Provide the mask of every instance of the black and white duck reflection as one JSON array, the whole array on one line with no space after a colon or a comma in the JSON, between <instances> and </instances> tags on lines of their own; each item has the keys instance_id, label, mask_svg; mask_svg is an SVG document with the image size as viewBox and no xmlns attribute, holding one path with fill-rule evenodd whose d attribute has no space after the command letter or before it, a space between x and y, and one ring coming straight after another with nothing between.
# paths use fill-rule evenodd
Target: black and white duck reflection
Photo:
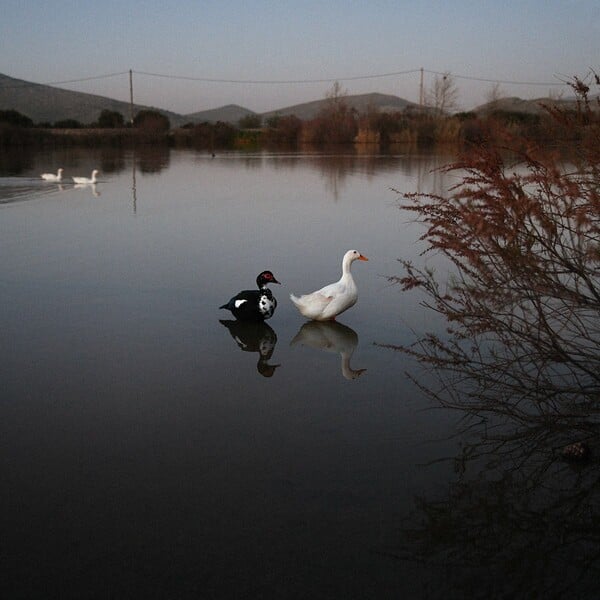
<instances>
[{"instance_id":1,"label":"black and white duck reflection","mask_svg":"<svg viewBox=\"0 0 600 600\"><path fill-rule=\"evenodd\" d=\"M352 328L335 321L311 321L304 324L293 339L291 345L301 345L333 353L339 353L341 358L341 371L344 378L348 380L358 379L367 369L355 369L350 366L350 361L354 351L358 344L358 335Z\"/></svg>"},{"instance_id":2,"label":"black and white duck reflection","mask_svg":"<svg viewBox=\"0 0 600 600\"><path fill-rule=\"evenodd\" d=\"M226 327L240 349L245 352L258 353L259 357L257 364L257 369L259 373L265 377L272 377L279 364L269 364L277 343L277 336L275 332L269 325L262 321L219 320Z\"/></svg>"},{"instance_id":3,"label":"black and white duck reflection","mask_svg":"<svg viewBox=\"0 0 600 600\"><path fill-rule=\"evenodd\" d=\"M257 290L243 290L229 300L229 302L219 307L221 309L225 309L230 310L236 319L244 321L263 321L272 317L277 306L277 301L270 290L266 286L271 283L280 284L271 271L266 270L260 273L256 278Z\"/></svg>"}]
</instances>

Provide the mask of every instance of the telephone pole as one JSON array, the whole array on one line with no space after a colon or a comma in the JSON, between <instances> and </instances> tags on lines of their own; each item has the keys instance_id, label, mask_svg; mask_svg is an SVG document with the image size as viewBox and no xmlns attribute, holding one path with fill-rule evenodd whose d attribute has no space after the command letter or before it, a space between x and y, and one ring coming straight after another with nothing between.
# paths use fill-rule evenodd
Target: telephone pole
<instances>
[{"instance_id":1,"label":"telephone pole","mask_svg":"<svg viewBox=\"0 0 600 600\"><path fill-rule=\"evenodd\" d=\"M129 72L129 76L130 96L130 123L133 128L133 119L134 121L133 112L133 82L132 71L130 68Z\"/></svg>"},{"instance_id":2,"label":"telephone pole","mask_svg":"<svg viewBox=\"0 0 600 600\"><path fill-rule=\"evenodd\" d=\"M421 66L420 71L420 79L419 100L419 105L421 109L423 108L424 104L424 91L423 82L424 70Z\"/></svg>"}]
</instances>

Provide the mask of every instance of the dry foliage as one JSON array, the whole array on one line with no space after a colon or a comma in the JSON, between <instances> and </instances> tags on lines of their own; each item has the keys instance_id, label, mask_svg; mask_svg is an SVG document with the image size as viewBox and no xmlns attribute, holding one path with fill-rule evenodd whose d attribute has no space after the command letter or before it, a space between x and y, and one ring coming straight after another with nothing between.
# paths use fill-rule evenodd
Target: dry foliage
<instances>
[{"instance_id":1,"label":"dry foliage","mask_svg":"<svg viewBox=\"0 0 600 600\"><path fill-rule=\"evenodd\" d=\"M423 238L430 252L440 252L453 263L455 272L450 282L439 282L435 274L404 260L405 276L389 278L401 284L404 290L418 287L426 292L426 305L445 316L449 325L447 337L429 335L410 348L401 348L417 357L423 363L471 378L471 393L457 401L460 405L492 409L499 398L523 398L523 394L563 414L566 401L595 412L600 408L600 138L598 114L591 110L588 84L577 78L571 84L580 101L578 112L550 111L555 120L576 133L577 143L569 148L568 159L557 150L505 134L503 145L480 143L444 170L460 174L460 182L446 195L407 194L402 207L414 213L427 228Z\"/></svg>"}]
</instances>

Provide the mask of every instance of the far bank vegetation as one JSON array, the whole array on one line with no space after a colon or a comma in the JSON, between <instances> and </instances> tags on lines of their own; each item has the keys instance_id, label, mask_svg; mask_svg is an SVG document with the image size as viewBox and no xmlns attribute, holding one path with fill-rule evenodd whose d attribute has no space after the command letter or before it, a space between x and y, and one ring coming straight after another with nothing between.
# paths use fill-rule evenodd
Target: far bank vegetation
<instances>
[{"instance_id":1,"label":"far bank vegetation","mask_svg":"<svg viewBox=\"0 0 600 600\"><path fill-rule=\"evenodd\" d=\"M352 107L342 86L336 81L327 93L321 109L313 119L302 120L294 115L277 115L264 119L260 115L249 114L236 124L221 122L190 123L178 128L171 128L168 118L157 110L139 111L130 123L118 112L103 110L95 123L85 124L69 119L51 123L36 123L16 110L0 110L0 146L7 147L18 145L127 145L133 143L157 143L211 149L273 147L323 147L355 144L368 145L384 150L396 146L419 148L451 145L460 146L497 141L508 132L512 136L530 140L564 142L579 141L585 130L568 128L553 118L551 106L534 113L502 109L500 101L496 109L493 102L501 99L499 86L491 86L488 108L485 112L457 112L458 89L451 74L436 77L426 94L424 106L410 105L402 111L388 112L372 106L361 112ZM598 111L589 111L590 121L598 121Z\"/></svg>"}]
</instances>

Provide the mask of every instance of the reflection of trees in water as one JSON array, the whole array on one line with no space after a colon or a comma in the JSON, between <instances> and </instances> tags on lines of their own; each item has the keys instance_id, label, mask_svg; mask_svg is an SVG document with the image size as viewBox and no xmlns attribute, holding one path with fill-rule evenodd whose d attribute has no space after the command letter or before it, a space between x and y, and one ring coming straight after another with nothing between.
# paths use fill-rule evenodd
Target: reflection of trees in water
<instances>
[{"instance_id":1,"label":"reflection of trees in water","mask_svg":"<svg viewBox=\"0 0 600 600\"><path fill-rule=\"evenodd\" d=\"M457 483L451 484L444 499L419 498L399 537L403 542L391 550L392 554L405 560L421 561L444 572L444 592L435 597L448 597L449 591L470 598L572 598L595 597L600 569L600 532L598 527L600 498L600 489L597 470L573 470L570 465L534 461L525 448L516 456L526 463L504 463L488 453L498 448L499 443L491 447L471 445L464 448L467 453L485 452L488 464L493 463L491 471L483 469L472 479L463 474Z\"/></svg>"},{"instance_id":2,"label":"reflection of trees in water","mask_svg":"<svg viewBox=\"0 0 600 600\"><path fill-rule=\"evenodd\" d=\"M404 262L405 276L397 279L406 290L417 287L425 294L424 305L444 316L449 324L445 335L428 334L403 351L412 355L426 371L413 379L436 404L463 413L462 452L455 460L457 479L442 499L421 498L402 535L403 545L392 554L445 567L453 586L469 597L595 597L600 569L600 479L598 469L600 419L600 205L598 201L600 124L588 115L559 114L583 140L572 163L567 166L556 156L517 140L514 147L522 161L516 168L497 149L482 148L448 170L466 173L449 197L419 194L409 197L408 210L413 210L427 227L425 237L431 249L444 254L455 267L455 274L447 283L439 282L435 273ZM591 456L582 455L579 464L566 462L578 456L564 452L573 442L591 449Z\"/></svg>"},{"instance_id":3,"label":"reflection of trees in water","mask_svg":"<svg viewBox=\"0 0 600 600\"><path fill-rule=\"evenodd\" d=\"M25 172L31 170L34 166L34 159L35 153L31 146L23 145L17 145L13 147L10 147L10 151L0 151L0 173L11 175L20 175Z\"/></svg>"},{"instance_id":4,"label":"reflection of trees in water","mask_svg":"<svg viewBox=\"0 0 600 600\"><path fill-rule=\"evenodd\" d=\"M310 159L310 166L320 171L327 190L333 197L337 201L349 177L356 174L365 175L369 178L385 172L400 172L408 176L416 176L419 182L425 179L429 181L434 180L435 190L445 190L444 183L446 175L436 169L440 166L441 156L432 154L414 154L408 153L404 155L357 153L351 150L345 153L338 148L336 152L329 155L316 155Z\"/></svg>"},{"instance_id":5,"label":"reflection of trees in water","mask_svg":"<svg viewBox=\"0 0 600 600\"><path fill-rule=\"evenodd\" d=\"M126 152L123 147L114 147L109 148L102 148L100 152L100 171L104 174L117 173L123 171L126 167L126 159L125 161Z\"/></svg>"},{"instance_id":6,"label":"reflection of trees in water","mask_svg":"<svg viewBox=\"0 0 600 600\"><path fill-rule=\"evenodd\" d=\"M534 361L513 361L514 349L498 343L493 347L470 340L437 341L411 350L426 367L425 373L412 375L435 405L462 412L463 416L457 436L460 440L461 452L453 461L456 478L441 498L416 498L416 507L406 520L399 537L403 541L389 550L391 554L404 560L418 561L445 571L446 587L469 597L593 597L600 574L600 477L596 456L598 451L600 382L597 376L582 380L564 372L550 384ZM591 458L581 463L567 461L563 453L567 444L583 441L593 447ZM452 358L446 361L444 348L453 350ZM543 368L552 369L548 361Z\"/></svg>"},{"instance_id":7,"label":"reflection of trees in water","mask_svg":"<svg viewBox=\"0 0 600 600\"><path fill-rule=\"evenodd\" d=\"M164 144L141 144L135 147L134 153L139 170L143 173L158 173L168 167L170 162L170 147Z\"/></svg>"}]
</instances>

